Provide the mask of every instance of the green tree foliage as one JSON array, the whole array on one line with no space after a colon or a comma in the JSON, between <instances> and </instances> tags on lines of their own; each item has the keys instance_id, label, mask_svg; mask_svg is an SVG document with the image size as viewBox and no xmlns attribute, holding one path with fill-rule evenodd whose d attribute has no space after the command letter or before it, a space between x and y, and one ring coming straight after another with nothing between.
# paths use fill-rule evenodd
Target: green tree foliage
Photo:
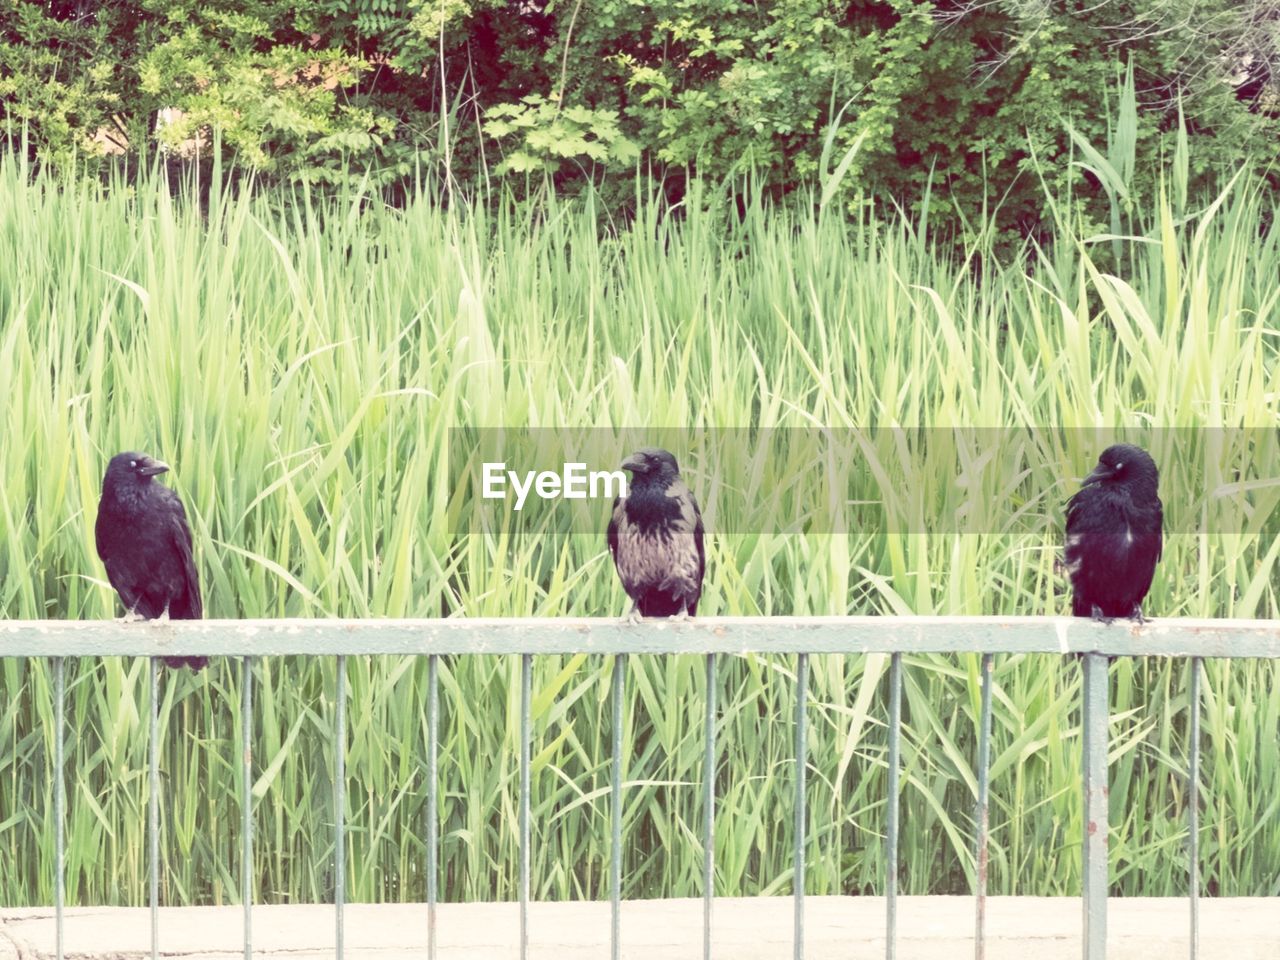
<instances>
[{"instance_id":1,"label":"green tree foliage","mask_svg":"<svg viewBox=\"0 0 1280 960\"><path fill-rule=\"evenodd\" d=\"M496 170L500 173L541 171L545 173L557 173L565 160L583 158L596 163L634 160L639 153L633 143L621 134L616 113L605 110L591 110L580 106L563 109L558 103L547 100L539 94L530 94L516 104L502 104L486 111L485 134L497 139L514 141L514 146L506 154Z\"/></svg>"},{"instance_id":2,"label":"green tree foliage","mask_svg":"<svg viewBox=\"0 0 1280 960\"><path fill-rule=\"evenodd\" d=\"M1190 136L1214 141L1192 179L1249 157L1270 160L1277 144L1275 65L1280 64L1280 15L1273 0L1108 0L1084 5L1025 0L805 0L759 3L717 0L312 0L300 4L247 0L223 4L146 0L100 4L6 0L0 8L0 101L8 133L55 163L100 151L105 134L135 151L158 143L178 151L218 130L221 144L244 164L273 176L325 181L372 174L387 182L407 176L424 157L447 169L451 182L471 187L490 174L512 175L515 188L547 176L563 191L591 181L624 198L637 171L661 178L669 196L679 197L689 176L747 176L777 197L813 180L825 148L839 156L858 143L838 191L845 204L871 197L921 212L930 197L947 196L946 214L958 226L993 208L1000 226L1033 229L1043 216L1043 198L1080 182L1079 143L1101 145L1124 122L1131 193L1144 196L1184 117ZM1122 117L1116 95L1128 68L1138 111ZM1105 212L1105 186L1090 172L1085 181ZM155 124L161 108L176 108L173 123Z\"/></svg>"}]
</instances>

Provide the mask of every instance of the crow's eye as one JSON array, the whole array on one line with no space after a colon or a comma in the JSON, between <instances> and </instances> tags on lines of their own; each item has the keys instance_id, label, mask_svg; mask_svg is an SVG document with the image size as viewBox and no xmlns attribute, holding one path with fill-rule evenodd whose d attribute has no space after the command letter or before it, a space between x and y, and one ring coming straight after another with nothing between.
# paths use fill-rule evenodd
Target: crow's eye
<instances>
[{"instance_id":1,"label":"crow's eye","mask_svg":"<svg viewBox=\"0 0 1280 960\"><path fill-rule=\"evenodd\" d=\"M1116 463L1114 468L1117 472L1121 470L1124 466L1123 462Z\"/></svg>"},{"instance_id":2,"label":"crow's eye","mask_svg":"<svg viewBox=\"0 0 1280 960\"><path fill-rule=\"evenodd\" d=\"M136 460L131 460L130 462L131 468L135 468L139 465L138 464Z\"/></svg>"}]
</instances>

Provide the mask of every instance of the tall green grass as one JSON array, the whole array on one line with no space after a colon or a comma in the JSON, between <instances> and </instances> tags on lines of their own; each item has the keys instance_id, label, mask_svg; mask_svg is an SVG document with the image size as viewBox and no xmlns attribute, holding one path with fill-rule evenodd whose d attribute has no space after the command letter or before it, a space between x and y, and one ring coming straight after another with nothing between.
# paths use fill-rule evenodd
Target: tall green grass
<instances>
[{"instance_id":1,"label":"tall green grass","mask_svg":"<svg viewBox=\"0 0 1280 960\"><path fill-rule=\"evenodd\" d=\"M693 194L676 217L640 197L634 222L606 230L589 200L538 209L416 201L394 210L365 195L333 199L212 188L203 206L148 178L131 187L56 180L3 156L0 174L0 616L101 619L117 613L91 540L101 471L113 451L142 447L168 460L192 519L209 617L617 615L626 604L598 534L459 533L451 519L450 429L467 426L604 426L795 427L852 425L1280 428L1280 243L1261 187L1238 180L1202 203L1177 197L1128 215L1126 237L1090 238L1068 197L1059 203L1053 244L999 260L987 224L958 258L911 224L751 207L738 219L710 192ZM1062 613L1067 607L1053 532L961 534L924 525L844 534L740 532L711 537L705 614ZM1079 669L1052 657L1006 656L995 665L992 888L1005 893L1070 894L1079 890ZM259 662L254 718L255 897L260 903L321 901L332 895L333 662L285 658ZM140 661L110 658L69 667L68 880L73 903L138 903L145 897L146 669ZM349 664L349 895L359 901L424 897L426 664L386 657ZM514 897L517 880L518 662L478 655L442 665L442 887L450 899ZM533 885L537 898L598 897L608 881L609 662L581 656L539 658L534 674ZM699 657L632 658L625 721L626 896L698 893L704 665ZM810 893L881 891L884 872L886 657L815 657L810 683ZM723 658L718 681L717 893L784 893L791 884L793 658ZM1204 706L1204 877L1220 894L1280 894L1280 687L1274 663L1210 663ZM238 899L238 665L220 662L200 674L163 677L164 895L168 903ZM1122 893L1173 894L1186 883L1186 667L1154 658L1112 667L1112 885ZM901 881L908 892L963 892L972 875L977 656L907 659ZM1277 617L1280 580L1274 471L1200 533L1170 536L1147 607L1154 616ZM53 900L51 679L43 662L0 660L0 903ZM759 494L796 487L807 464L770 461ZM943 482L926 486L920 515L949 508ZM1056 448L1051 455L1081 472L1097 450ZM1053 488L1035 509L1052 518L1070 489Z\"/></svg>"}]
</instances>

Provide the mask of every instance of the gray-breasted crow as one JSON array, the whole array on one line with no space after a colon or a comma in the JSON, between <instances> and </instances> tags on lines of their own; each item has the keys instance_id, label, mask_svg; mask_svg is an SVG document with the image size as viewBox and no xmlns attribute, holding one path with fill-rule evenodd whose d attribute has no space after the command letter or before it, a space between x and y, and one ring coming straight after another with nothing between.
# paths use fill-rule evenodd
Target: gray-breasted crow
<instances>
[{"instance_id":1,"label":"gray-breasted crow","mask_svg":"<svg viewBox=\"0 0 1280 960\"><path fill-rule=\"evenodd\" d=\"M633 604L627 617L683 617L696 615L705 569L704 528L697 502L682 479L674 455L662 449L646 448L636 451L620 465L633 476L627 496L615 499L606 538L620 579Z\"/></svg>"}]
</instances>

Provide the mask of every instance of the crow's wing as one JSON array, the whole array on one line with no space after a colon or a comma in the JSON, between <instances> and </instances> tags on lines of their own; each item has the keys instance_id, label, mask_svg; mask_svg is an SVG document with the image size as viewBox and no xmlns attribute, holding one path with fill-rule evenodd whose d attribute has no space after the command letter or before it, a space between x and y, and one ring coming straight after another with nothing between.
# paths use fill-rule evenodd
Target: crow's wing
<instances>
[{"instance_id":1,"label":"crow's wing","mask_svg":"<svg viewBox=\"0 0 1280 960\"><path fill-rule=\"evenodd\" d=\"M620 497L615 497L612 506L610 520L607 527L606 536L607 544L616 565L617 560L618 544L618 532L620 505L622 501Z\"/></svg>"},{"instance_id":2,"label":"crow's wing","mask_svg":"<svg viewBox=\"0 0 1280 960\"><path fill-rule=\"evenodd\" d=\"M193 558L193 539L186 517L185 510L180 499L175 495L171 498L172 509L168 510L168 533L170 542L178 559L187 603L185 613L181 609L170 612L183 619L201 619L203 614L198 572Z\"/></svg>"},{"instance_id":3,"label":"crow's wing","mask_svg":"<svg viewBox=\"0 0 1280 960\"><path fill-rule=\"evenodd\" d=\"M142 591L137 589L131 578L127 578L122 571L120 562L115 561L104 561L109 581L118 594L124 606L126 614L132 615L136 612L143 598Z\"/></svg>"},{"instance_id":4,"label":"crow's wing","mask_svg":"<svg viewBox=\"0 0 1280 960\"><path fill-rule=\"evenodd\" d=\"M1063 558L1069 570L1080 560L1083 549L1082 542L1083 536L1090 524L1088 508L1091 500L1091 488L1085 487L1073 494L1067 504Z\"/></svg>"},{"instance_id":5,"label":"crow's wing","mask_svg":"<svg viewBox=\"0 0 1280 960\"><path fill-rule=\"evenodd\" d=\"M95 546L100 559L106 564L106 559L105 554L108 548L107 542L107 528L108 521L105 516L100 502L95 524Z\"/></svg>"},{"instance_id":6,"label":"crow's wing","mask_svg":"<svg viewBox=\"0 0 1280 960\"><path fill-rule=\"evenodd\" d=\"M698 504L691 492L690 497L696 519L693 536L698 558L697 581L699 597L701 592L701 587L706 565L704 540L705 530L702 515Z\"/></svg>"},{"instance_id":7,"label":"crow's wing","mask_svg":"<svg viewBox=\"0 0 1280 960\"><path fill-rule=\"evenodd\" d=\"M1066 515L1066 533L1069 535L1077 530L1082 520L1084 506L1087 499L1088 488L1083 488L1073 495L1067 502Z\"/></svg>"},{"instance_id":8,"label":"crow's wing","mask_svg":"<svg viewBox=\"0 0 1280 960\"><path fill-rule=\"evenodd\" d=\"M127 614L135 612L142 599L142 591L138 589L135 573L132 566L122 554L119 545L118 529L112 528L116 521L100 506L95 525L95 546L106 571L108 581L119 596Z\"/></svg>"}]
</instances>

